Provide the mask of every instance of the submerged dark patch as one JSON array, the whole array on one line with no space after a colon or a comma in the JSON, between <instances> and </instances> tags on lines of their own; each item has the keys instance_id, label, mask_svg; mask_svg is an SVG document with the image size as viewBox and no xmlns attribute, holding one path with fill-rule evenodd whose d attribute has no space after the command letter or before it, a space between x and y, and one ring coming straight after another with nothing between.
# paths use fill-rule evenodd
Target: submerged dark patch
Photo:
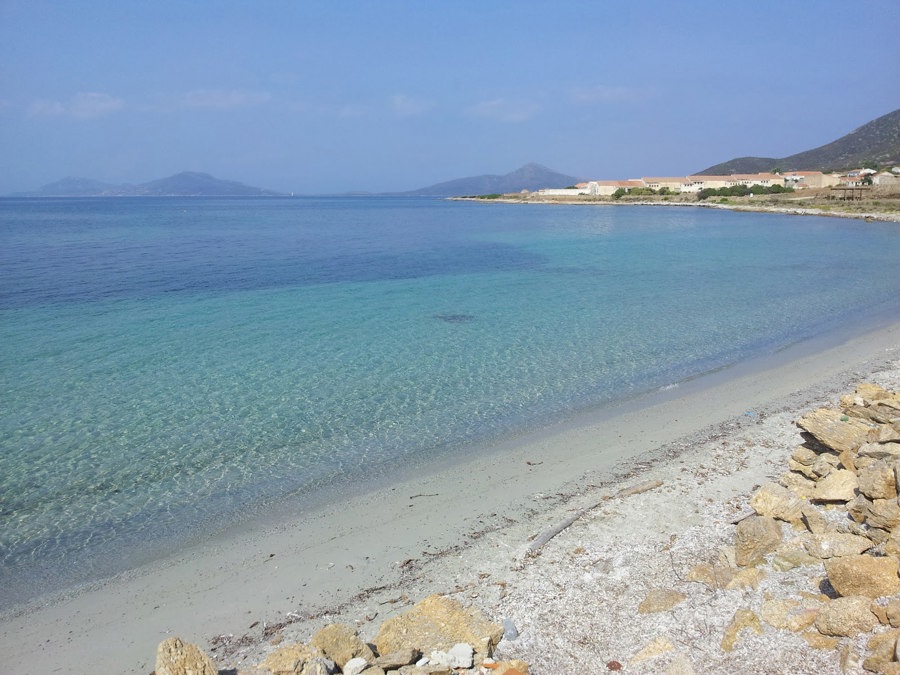
<instances>
[{"instance_id":1,"label":"submerged dark patch","mask_svg":"<svg viewBox=\"0 0 900 675\"><path fill-rule=\"evenodd\" d=\"M466 314L436 314L432 317L449 323L468 323L474 321L476 317L474 315Z\"/></svg>"}]
</instances>

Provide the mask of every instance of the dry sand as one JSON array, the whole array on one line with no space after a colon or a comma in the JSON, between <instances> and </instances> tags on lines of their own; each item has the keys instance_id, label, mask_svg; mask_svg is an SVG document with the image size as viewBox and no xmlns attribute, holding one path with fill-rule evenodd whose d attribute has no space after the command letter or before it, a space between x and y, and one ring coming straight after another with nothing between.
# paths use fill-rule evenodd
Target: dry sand
<instances>
[{"instance_id":1,"label":"dry sand","mask_svg":"<svg viewBox=\"0 0 900 675\"><path fill-rule=\"evenodd\" d=\"M738 591L715 591L682 581L687 566L714 558L729 539L733 515L744 510L754 487L780 474L800 436L791 422L804 411L828 403L866 379L900 389L900 323L827 348L799 345L754 363L716 373L603 414L591 413L531 436L512 440L485 453L364 492L335 494L329 503L296 515L286 511L205 539L178 555L38 606L6 612L0 623L0 671L11 673L150 673L157 643L175 634L215 655L220 668L247 668L273 649L270 640L303 641L319 626L336 620L357 624L363 637L372 638L379 623L432 592L446 593L480 607L494 620L511 619L522 633L517 640L501 642L500 654L532 662L534 673L605 672L608 660L623 662L627 672L840 672L835 653L810 650L798 636L769 629L742 641L730 655L717 648L736 607L753 600ZM639 616L635 608L649 589L676 588L690 597L672 612ZM531 558L524 556L531 537L579 510L599 503ZM675 649L653 659L633 663L634 656L657 636L670 641ZM650 479L663 480L662 487L636 495L602 501L618 489Z\"/></svg>"}]
</instances>

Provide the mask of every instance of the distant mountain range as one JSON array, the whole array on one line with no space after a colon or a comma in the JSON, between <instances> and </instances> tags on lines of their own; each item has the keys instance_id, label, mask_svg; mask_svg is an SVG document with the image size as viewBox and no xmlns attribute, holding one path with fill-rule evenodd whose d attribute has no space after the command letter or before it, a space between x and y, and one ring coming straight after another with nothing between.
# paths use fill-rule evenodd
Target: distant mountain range
<instances>
[{"instance_id":1,"label":"distant mountain range","mask_svg":"<svg viewBox=\"0 0 900 675\"><path fill-rule=\"evenodd\" d=\"M467 196L498 193L511 193L526 190L532 191L544 188L561 188L570 186L582 180L576 177L561 174L538 164L530 163L506 175L484 175L457 179L406 192L393 194L413 196Z\"/></svg>"},{"instance_id":2,"label":"distant mountain range","mask_svg":"<svg viewBox=\"0 0 900 675\"><path fill-rule=\"evenodd\" d=\"M234 181L220 180L206 173L184 172L166 178L135 185L128 184L114 185L86 178L69 177L46 185L31 193L26 193L26 196L50 197L127 196L277 196L281 194L276 192L250 186Z\"/></svg>"},{"instance_id":3,"label":"distant mountain range","mask_svg":"<svg viewBox=\"0 0 900 675\"><path fill-rule=\"evenodd\" d=\"M734 173L746 173L769 172L776 168L782 171L828 171L857 168L868 162L873 162L879 165L900 164L900 108L866 124L839 139L817 148L782 158L744 157L733 159L696 172L701 175L728 175Z\"/></svg>"}]
</instances>

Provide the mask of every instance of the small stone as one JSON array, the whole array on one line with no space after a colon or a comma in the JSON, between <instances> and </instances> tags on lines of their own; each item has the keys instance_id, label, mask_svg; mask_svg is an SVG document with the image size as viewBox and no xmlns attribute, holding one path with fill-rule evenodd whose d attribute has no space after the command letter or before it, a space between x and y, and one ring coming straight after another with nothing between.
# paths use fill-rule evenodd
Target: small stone
<instances>
[{"instance_id":1,"label":"small stone","mask_svg":"<svg viewBox=\"0 0 900 675\"><path fill-rule=\"evenodd\" d=\"M855 498L848 502L846 506L848 514L854 522L861 524L864 523L869 512L869 509L872 503L868 498L861 494L858 494Z\"/></svg>"},{"instance_id":2,"label":"small stone","mask_svg":"<svg viewBox=\"0 0 900 675\"><path fill-rule=\"evenodd\" d=\"M713 565L708 563L704 563L694 566L689 570L688 575L689 580L703 583L713 590L726 588L738 571L733 568L721 565Z\"/></svg>"},{"instance_id":3,"label":"small stone","mask_svg":"<svg viewBox=\"0 0 900 675\"><path fill-rule=\"evenodd\" d=\"M516 640L519 636L519 632L514 622L508 618L503 619L503 638L508 641L512 641Z\"/></svg>"},{"instance_id":4,"label":"small stone","mask_svg":"<svg viewBox=\"0 0 900 675\"><path fill-rule=\"evenodd\" d=\"M369 662L365 658L359 657L354 657L345 662L342 668L343 675L358 675L364 671L369 666Z\"/></svg>"},{"instance_id":5,"label":"small stone","mask_svg":"<svg viewBox=\"0 0 900 675\"><path fill-rule=\"evenodd\" d=\"M420 652L413 648L404 648L376 658L374 664L386 670L391 670L398 669L403 666L415 663L420 658Z\"/></svg>"},{"instance_id":6,"label":"small stone","mask_svg":"<svg viewBox=\"0 0 900 675\"><path fill-rule=\"evenodd\" d=\"M638 605L638 613L645 614L662 612L671 609L686 599L686 595L672 589L655 589L650 591L642 602Z\"/></svg>"},{"instance_id":7,"label":"small stone","mask_svg":"<svg viewBox=\"0 0 900 675\"><path fill-rule=\"evenodd\" d=\"M725 586L726 590L757 589L761 580L767 575L764 571L758 568L746 568L738 571L730 581Z\"/></svg>"},{"instance_id":8,"label":"small stone","mask_svg":"<svg viewBox=\"0 0 900 675\"><path fill-rule=\"evenodd\" d=\"M823 635L816 630L811 630L801 633L800 635L807 643L811 647L815 649L826 650L831 650L835 649L839 646L840 642L839 638Z\"/></svg>"},{"instance_id":9,"label":"small stone","mask_svg":"<svg viewBox=\"0 0 900 675\"><path fill-rule=\"evenodd\" d=\"M813 625L821 604L817 603L813 605L793 599L774 599L764 601L760 609L760 618L774 628L799 632Z\"/></svg>"},{"instance_id":10,"label":"small stone","mask_svg":"<svg viewBox=\"0 0 900 675\"><path fill-rule=\"evenodd\" d=\"M493 675L529 675L529 665L524 661L517 659L513 659L513 660L498 662L495 668L490 670Z\"/></svg>"},{"instance_id":11,"label":"small stone","mask_svg":"<svg viewBox=\"0 0 900 675\"><path fill-rule=\"evenodd\" d=\"M887 621L892 627L896 628L900 627L900 600L890 600L885 608L885 612Z\"/></svg>"},{"instance_id":12,"label":"small stone","mask_svg":"<svg viewBox=\"0 0 900 675\"><path fill-rule=\"evenodd\" d=\"M762 634L762 627L758 617L752 610L746 609L739 609L735 613L731 622L725 631L721 644L721 648L727 652L732 652L742 630L748 629L752 630L758 634Z\"/></svg>"},{"instance_id":13,"label":"small stone","mask_svg":"<svg viewBox=\"0 0 900 675\"><path fill-rule=\"evenodd\" d=\"M210 658L195 645L183 642L179 637L171 637L158 644L155 671L157 675L217 675L218 671Z\"/></svg>"},{"instance_id":14,"label":"small stone","mask_svg":"<svg viewBox=\"0 0 900 675\"><path fill-rule=\"evenodd\" d=\"M630 663L637 663L651 659L663 654L674 650L674 645L668 638L660 636L656 638L643 648L630 659Z\"/></svg>"},{"instance_id":15,"label":"small stone","mask_svg":"<svg viewBox=\"0 0 900 675\"><path fill-rule=\"evenodd\" d=\"M751 516L739 522L736 527L735 536L736 561L739 566L747 566L761 562L765 555L775 550L782 541L782 535L781 526L774 519L761 516Z\"/></svg>"},{"instance_id":16,"label":"small stone","mask_svg":"<svg viewBox=\"0 0 900 675\"><path fill-rule=\"evenodd\" d=\"M898 559L891 556L877 557L866 555L854 555L837 558L832 558L824 562L830 584L840 596L864 596L870 598L893 595L900 592L900 577L898 577Z\"/></svg>"},{"instance_id":17,"label":"small stone","mask_svg":"<svg viewBox=\"0 0 900 675\"><path fill-rule=\"evenodd\" d=\"M337 669L336 664L331 660L325 657L313 657L303 666L302 675L332 675ZM378 675L377 672L366 670L367 675ZM383 675L383 671L380 672Z\"/></svg>"},{"instance_id":18,"label":"small stone","mask_svg":"<svg viewBox=\"0 0 900 675\"><path fill-rule=\"evenodd\" d=\"M463 643L458 643L451 648L448 653L450 660L449 664L452 668L461 669L467 669L473 667L473 660L474 650L470 645Z\"/></svg>"},{"instance_id":19,"label":"small stone","mask_svg":"<svg viewBox=\"0 0 900 675\"><path fill-rule=\"evenodd\" d=\"M817 483L810 499L817 501L833 502L834 501L847 502L853 499L856 494L858 483L856 473L845 469L837 469L830 473Z\"/></svg>"},{"instance_id":20,"label":"small stone","mask_svg":"<svg viewBox=\"0 0 900 675\"><path fill-rule=\"evenodd\" d=\"M804 545L808 553L815 558L824 560L829 558L860 554L872 547L872 542L865 537L852 534L833 532L828 532L821 534L811 535Z\"/></svg>"},{"instance_id":21,"label":"small stone","mask_svg":"<svg viewBox=\"0 0 900 675\"><path fill-rule=\"evenodd\" d=\"M878 619L870 608L871 601L869 597L859 596L848 596L838 598L826 604L818 613L815 620L815 625L821 634L840 637L849 637L871 631L878 623Z\"/></svg>"}]
</instances>

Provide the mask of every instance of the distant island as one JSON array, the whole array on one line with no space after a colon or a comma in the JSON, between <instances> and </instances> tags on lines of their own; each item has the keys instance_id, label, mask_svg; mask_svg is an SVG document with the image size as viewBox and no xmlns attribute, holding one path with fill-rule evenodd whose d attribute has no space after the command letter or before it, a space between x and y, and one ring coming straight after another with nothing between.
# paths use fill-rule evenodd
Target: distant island
<instances>
[{"instance_id":1,"label":"distant island","mask_svg":"<svg viewBox=\"0 0 900 675\"><path fill-rule=\"evenodd\" d=\"M529 163L505 175L483 175L452 180L410 191L390 194L401 196L426 196L449 197L481 194L518 192L524 190L534 191L543 188L564 188L580 182L580 178L559 173L539 164Z\"/></svg>"},{"instance_id":2,"label":"distant island","mask_svg":"<svg viewBox=\"0 0 900 675\"><path fill-rule=\"evenodd\" d=\"M149 182L135 185L129 184L114 185L87 178L70 177L45 185L33 192L21 193L16 196L53 197L123 197L144 196L167 197L229 197L233 196L250 197L284 196L283 193L245 185L239 182L218 179L206 173L192 172L183 172L172 176Z\"/></svg>"}]
</instances>

